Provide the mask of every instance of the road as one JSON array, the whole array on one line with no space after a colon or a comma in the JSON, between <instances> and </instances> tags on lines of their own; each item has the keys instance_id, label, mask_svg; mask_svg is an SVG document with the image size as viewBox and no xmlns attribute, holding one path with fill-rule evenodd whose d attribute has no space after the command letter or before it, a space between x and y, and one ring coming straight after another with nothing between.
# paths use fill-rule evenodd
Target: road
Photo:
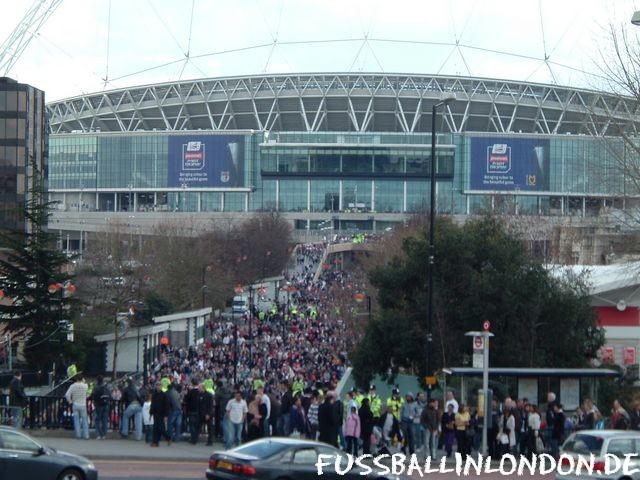
<instances>
[{"instance_id":1,"label":"road","mask_svg":"<svg viewBox=\"0 0 640 480\"><path fill-rule=\"evenodd\" d=\"M95 463L99 471L99 480L116 480L126 478L134 480L143 480L170 479L174 480L189 479L204 479L204 473L207 467L206 462L177 462L142 460L128 460L124 461L108 460L103 461L97 460ZM451 480L460 478L454 472L444 474L428 474L429 478L435 480ZM522 475L522 479L552 480L554 475ZM504 480L504 477L496 473L480 475L483 480ZM410 478L421 478L416 473ZM473 474L462 478L473 478Z\"/></svg>"},{"instance_id":2,"label":"road","mask_svg":"<svg viewBox=\"0 0 640 480\"><path fill-rule=\"evenodd\" d=\"M204 479L204 473L207 467L207 462L172 462L157 460L127 460L123 461L109 460L95 460L95 464L99 472L99 476L100 480L114 480L126 478L130 479L141 480L172 479L178 480L185 479Z\"/></svg>"}]
</instances>

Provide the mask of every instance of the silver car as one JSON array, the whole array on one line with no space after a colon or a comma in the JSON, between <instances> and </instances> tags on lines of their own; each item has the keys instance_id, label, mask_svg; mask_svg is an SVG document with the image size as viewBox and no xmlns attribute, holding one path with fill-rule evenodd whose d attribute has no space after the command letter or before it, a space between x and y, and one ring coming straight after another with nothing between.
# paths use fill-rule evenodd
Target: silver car
<instances>
[{"instance_id":1,"label":"silver car","mask_svg":"<svg viewBox=\"0 0 640 480\"><path fill-rule=\"evenodd\" d=\"M585 430L576 432L569 436L561 448L561 453L570 456L576 461L578 456L582 456L588 462L592 453L594 457L593 475L583 468L577 476L574 471L571 475L561 475L556 473L556 480L608 479L615 480L640 480L640 439L640 432L636 431L608 430ZM631 462L627 462L627 470L636 472L630 475L626 474L622 468L618 471L609 475L605 474L605 455L612 455L620 459L620 464L623 465L627 454L635 454ZM560 469L566 472L570 470L570 461L567 459L559 465ZM617 467L612 461L612 469Z\"/></svg>"}]
</instances>

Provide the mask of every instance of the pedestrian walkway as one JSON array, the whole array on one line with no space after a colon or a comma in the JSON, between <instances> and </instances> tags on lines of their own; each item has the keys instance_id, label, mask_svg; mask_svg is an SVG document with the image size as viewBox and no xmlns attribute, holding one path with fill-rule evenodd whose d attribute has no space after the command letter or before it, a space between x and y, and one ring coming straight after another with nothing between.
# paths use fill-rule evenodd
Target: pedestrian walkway
<instances>
[{"instance_id":1,"label":"pedestrian walkway","mask_svg":"<svg viewBox=\"0 0 640 480\"><path fill-rule=\"evenodd\" d=\"M166 442L161 442L160 446L156 448L151 447L143 441L136 441L132 439L108 439L99 441L94 439L88 440L80 440L67 436L53 436L50 431L45 435L40 435L36 432L27 432L39 442L56 449L98 460L124 460L147 459L161 459L167 461L189 461L202 460L203 464L207 462L211 454L215 451L225 449L222 444L216 443L212 446L206 446L203 442L193 446L186 441L173 443L169 447Z\"/></svg>"}]
</instances>

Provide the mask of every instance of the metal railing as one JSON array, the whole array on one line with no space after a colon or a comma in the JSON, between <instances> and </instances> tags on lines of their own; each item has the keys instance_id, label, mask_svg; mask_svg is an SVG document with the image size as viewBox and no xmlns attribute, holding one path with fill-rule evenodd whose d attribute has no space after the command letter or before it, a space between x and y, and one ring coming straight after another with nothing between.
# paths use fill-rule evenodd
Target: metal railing
<instances>
[{"instance_id":1,"label":"metal railing","mask_svg":"<svg viewBox=\"0 0 640 480\"><path fill-rule=\"evenodd\" d=\"M23 412L22 429L62 429L73 430L73 418L72 405L62 396L28 396L28 404L22 408ZM125 408L125 401L110 399L108 405L108 431L120 432L122 418ZM0 425L14 426L14 411L15 407L11 405L9 395L3 394L0 398ZM92 400L87 400L87 409L89 424L89 429L93 429L95 424L94 413L95 408ZM183 411L181 433L188 433L187 417ZM134 432L134 417L130 418L129 432ZM206 425L202 425L200 433L206 433ZM216 418L221 414L216 408Z\"/></svg>"}]
</instances>

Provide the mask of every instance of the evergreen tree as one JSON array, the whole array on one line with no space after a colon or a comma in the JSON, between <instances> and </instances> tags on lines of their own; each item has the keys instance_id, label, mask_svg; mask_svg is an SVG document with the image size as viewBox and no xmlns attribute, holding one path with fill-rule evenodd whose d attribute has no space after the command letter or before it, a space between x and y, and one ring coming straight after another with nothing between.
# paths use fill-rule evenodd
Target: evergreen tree
<instances>
[{"instance_id":1,"label":"evergreen tree","mask_svg":"<svg viewBox=\"0 0 640 480\"><path fill-rule=\"evenodd\" d=\"M25 221L26 228L0 231L0 275L4 299L0 304L0 313L10 332L14 342L25 340L25 355L29 364L33 367L43 367L62 350L63 345L60 340L65 335L59 321L64 319L74 302L71 294L74 288L71 283L72 276L68 271L70 260L67 255L56 248L57 235L48 230L48 221L52 205L45 197L43 173L34 161L31 165L28 194L23 206L19 207L20 215ZM58 340L57 344L49 340Z\"/></svg>"},{"instance_id":2,"label":"evergreen tree","mask_svg":"<svg viewBox=\"0 0 640 480\"><path fill-rule=\"evenodd\" d=\"M510 235L496 218L486 217L460 226L445 218L437 219L433 338L435 368L468 365L472 352L471 341L463 335L468 331L481 329L484 320L490 320L495 337L491 343L491 365L499 367L586 367L604 342L603 330L595 325L596 318L589 302L588 289L582 279L574 275L556 276L527 253L518 239ZM427 273L426 262L428 247L426 232L404 239L402 252L390 261L370 272L370 281L378 292L379 313L366 327L364 339L352 354L356 379L364 386L375 373L385 374L402 370L414 372L421 378L426 375L427 317Z\"/></svg>"}]
</instances>

